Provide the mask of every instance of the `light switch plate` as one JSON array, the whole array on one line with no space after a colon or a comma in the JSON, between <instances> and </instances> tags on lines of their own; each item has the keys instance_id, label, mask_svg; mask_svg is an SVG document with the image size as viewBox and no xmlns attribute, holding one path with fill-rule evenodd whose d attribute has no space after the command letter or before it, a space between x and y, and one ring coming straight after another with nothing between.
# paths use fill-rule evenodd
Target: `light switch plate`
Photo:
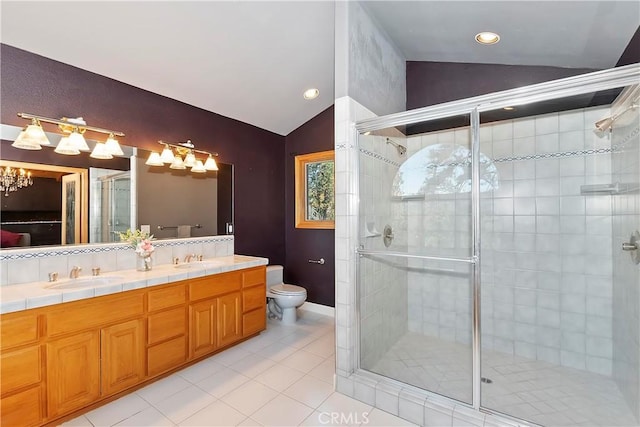
<instances>
[{"instance_id":1,"label":"light switch plate","mask_svg":"<svg viewBox=\"0 0 640 427\"><path fill-rule=\"evenodd\" d=\"M141 225L140 228L140 230L144 233L150 234L150 225Z\"/></svg>"}]
</instances>

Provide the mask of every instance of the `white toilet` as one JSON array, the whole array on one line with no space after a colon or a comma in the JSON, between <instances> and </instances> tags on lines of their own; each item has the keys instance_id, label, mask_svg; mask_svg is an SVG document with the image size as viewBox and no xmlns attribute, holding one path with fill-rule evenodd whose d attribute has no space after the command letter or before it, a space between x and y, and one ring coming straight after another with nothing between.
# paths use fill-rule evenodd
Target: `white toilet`
<instances>
[{"instance_id":1,"label":"white toilet","mask_svg":"<svg viewBox=\"0 0 640 427\"><path fill-rule=\"evenodd\" d=\"M283 323L296 323L297 315L296 309L304 303L307 297L307 292L305 288L298 286L283 283L283 266L279 265L269 265L266 272L268 307L269 313L269 317L281 319Z\"/></svg>"}]
</instances>

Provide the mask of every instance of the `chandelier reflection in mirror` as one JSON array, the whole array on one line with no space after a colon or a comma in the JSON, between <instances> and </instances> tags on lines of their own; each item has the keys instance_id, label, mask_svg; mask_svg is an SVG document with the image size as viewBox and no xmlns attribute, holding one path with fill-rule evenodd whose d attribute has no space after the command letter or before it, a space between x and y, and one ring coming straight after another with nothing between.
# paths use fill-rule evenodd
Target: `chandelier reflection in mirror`
<instances>
[{"instance_id":1,"label":"chandelier reflection in mirror","mask_svg":"<svg viewBox=\"0 0 640 427\"><path fill-rule=\"evenodd\" d=\"M14 192L21 188L30 186L33 184L32 173L21 168L19 170L8 166L4 168L0 168L0 191L5 193L5 197L8 197L10 192Z\"/></svg>"},{"instance_id":2,"label":"chandelier reflection in mirror","mask_svg":"<svg viewBox=\"0 0 640 427\"><path fill-rule=\"evenodd\" d=\"M18 116L24 119L31 120L31 124L23 130L12 144L12 147L27 150L41 150L43 146L52 146L42 126L41 122L55 124L63 135L54 150L57 154L68 155L77 155L81 152L91 152L90 157L98 159L111 159L115 156L122 156L124 153L115 137L125 137L124 133L95 127L87 125L83 118L70 118L54 119L27 113L18 113ZM86 131L94 132L109 135L104 142L97 142L93 150L91 150L84 137Z\"/></svg>"},{"instance_id":3,"label":"chandelier reflection in mirror","mask_svg":"<svg viewBox=\"0 0 640 427\"><path fill-rule=\"evenodd\" d=\"M196 149L193 143L189 140L186 141L174 144L158 141L158 143L164 145L164 147L161 153L155 152L151 153L145 164L151 166L163 166L167 163L171 169L182 170L189 168L192 173L205 173L208 171L217 171L218 167L214 158L219 154ZM196 153L204 154L207 156L205 161L196 158Z\"/></svg>"}]
</instances>

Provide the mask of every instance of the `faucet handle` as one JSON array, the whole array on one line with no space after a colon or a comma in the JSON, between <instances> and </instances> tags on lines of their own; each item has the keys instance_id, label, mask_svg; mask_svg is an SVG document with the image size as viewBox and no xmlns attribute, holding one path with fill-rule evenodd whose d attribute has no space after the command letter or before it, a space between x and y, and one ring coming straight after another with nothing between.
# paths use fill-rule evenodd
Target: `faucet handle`
<instances>
[{"instance_id":1,"label":"faucet handle","mask_svg":"<svg viewBox=\"0 0 640 427\"><path fill-rule=\"evenodd\" d=\"M58 273L56 272L52 272L48 274L49 282L53 282L57 281L58 277Z\"/></svg>"},{"instance_id":2,"label":"faucet handle","mask_svg":"<svg viewBox=\"0 0 640 427\"><path fill-rule=\"evenodd\" d=\"M203 261L203 255L198 255L197 258L198 261Z\"/></svg>"},{"instance_id":3,"label":"faucet handle","mask_svg":"<svg viewBox=\"0 0 640 427\"><path fill-rule=\"evenodd\" d=\"M100 267L95 267L93 268L92 269L92 275L95 276L99 276L101 271Z\"/></svg>"}]
</instances>

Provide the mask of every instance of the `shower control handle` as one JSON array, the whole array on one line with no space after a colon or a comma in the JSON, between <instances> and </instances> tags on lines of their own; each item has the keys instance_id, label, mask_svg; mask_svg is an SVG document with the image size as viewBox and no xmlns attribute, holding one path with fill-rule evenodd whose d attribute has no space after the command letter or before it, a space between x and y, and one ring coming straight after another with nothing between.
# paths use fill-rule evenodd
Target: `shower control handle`
<instances>
[{"instance_id":1,"label":"shower control handle","mask_svg":"<svg viewBox=\"0 0 640 427\"><path fill-rule=\"evenodd\" d=\"M325 264L325 262L324 258L320 258L319 260L308 260L309 263L313 263L323 265Z\"/></svg>"},{"instance_id":2,"label":"shower control handle","mask_svg":"<svg viewBox=\"0 0 640 427\"><path fill-rule=\"evenodd\" d=\"M631 257L632 261L636 264L640 264L640 231L635 231L630 237L629 242L622 243L622 250L630 252Z\"/></svg>"}]
</instances>

